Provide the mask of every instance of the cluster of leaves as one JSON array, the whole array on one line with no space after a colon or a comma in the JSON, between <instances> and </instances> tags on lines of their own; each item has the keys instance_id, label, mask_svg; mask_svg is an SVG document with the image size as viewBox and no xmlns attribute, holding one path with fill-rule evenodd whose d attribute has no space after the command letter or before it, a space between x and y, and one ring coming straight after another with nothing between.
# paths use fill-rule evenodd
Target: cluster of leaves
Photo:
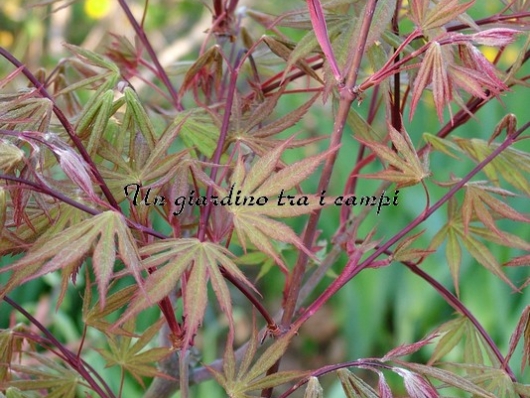
<instances>
[{"instance_id":1,"label":"cluster of leaves","mask_svg":"<svg viewBox=\"0 0 530 398\"><path fill-rule=\"evenodd\" d=\"M385 0L307 0L305 7L275 17L252 9L238 10L236 0L213 0L213 21L195 62L176 66L172 82L143 29L124 0L118 2L136 33L134 42L115 34L102 53L67 44L70 55L49 72L33 73L3 47L0 54L13 68L0 79L0 223L0 255L24 255L0 269L7 279L0 287L0 297L38 328L39 332L15 322L0 332L0 389L12 397L42 395L71 398L79 393L104 397L120 396L82 356L91 345L83 338L73 352L8 295L16 288L52 272L61 272L57 309L82 271L85 283L82 317L84 331L96 330L108 337L107 348L98 350L109 366L120 366L122 386L127 373L143 385L146 378L155 378L146 396L166 397L178 389L187 397L189 385L213 377L230 397L249 397L253 391L262 390L262 396L271 396L275 387L300 379L280 396L287 397L307 382L306 397L324 396L317 377L336 370L347 397L393 397L384 373L393 372L402 378L404 388L410 397L438 397L442 388L452 387L479 397L530 396L530 386L519 383L509 363L519 341L524 340L522 369L530 358L529 310L524 311L505 356L460 298L463 248L481 265L516 291L523 290L505 274L504 267L529 265L528 253L502 264L484 242L528 252L530 243L498 226L500 220L528 224L530 218L507 203L509 197L530 195L530 155L514 147L530 124L517 129L517 120L511 113L501 120L489 139L449 137L456 128L472 119L481 107L515 87L528 85L522 71L528 59L530 39L524 32L530 18L530 2L506 0L498 13L476 21L469 13L475 1ZM360 271L400 263L425 280L458 314L421 341L394 349L382 357L325 366L315 370L279 371L280 362L301 326ZM321 252L316 241L320 216L335 201L328 191L338 155L353 149L341 144L347 125L354 131L358 161L352 165L343 195L354 195L360 179L380 180L379 194L395 183L396 190L420 184L427 198L425 209L390 238L374 228L364 234L370 207L355 216L352 208L342 207L334 237L323 237L333 249ZM215 303L229 323L224 356L212 365L195 364L192 357L208 305ZM403 121L406 105L413 120L426 91L431 91L436 115L442 123L446 106L451 120L435 134L423 134L424 145L417 148ZM276 266L285 280L279 318L267 309L256 285L240 266L245 259L260 267L259 278ZM332 102L333 131L329 137L285 138L281 134L296 124L322 100ZM260 333L254 322L248 343L234 351L235 326L232 296L237 289L267 324ZM475 164L467 174L441 181L428 162L433 151L451 158L471 160ZM419 266L444 246L455 295ZM521 54L504 73L480 52L478 45L494 46L501 53L521 35ZM447 203L447 218L428 246L421 243L422 232L413 231ZM323 138L329 139L328 148L293 164L284 163L281 156L290 148L315 148ZM163 317L142 333L135 328L143 310L158 305ZM313 301L305 301L344 252L347 264L333 270L337 275ZM303 104L282 117L277 114L282 98L297 93L307 94ZM429 343L435 343L430 361L425 365L399 359L413 354ZM280 218L310 216L304 229L299 235ZM358 368L375 372L380 380L375 387L347 369ZM145 102L136 82L146 85L161 97L155 103ZM320 167L317 194L304 192L303 185ZM351 105L368 97L371 105L365 118ZM282 32L284 26L302 31L301 39L294 43ZM278 241L298 256L293 265L282 256ZM383 170L361 175L361 169L379 159ZM462 347L462 361L441 362ZM430 184L442 187L444 194L434 200ZM252 30L241 26L242 13L255 24ZM275 340L261 353L258 348L268 335ZM161 333L167 344L153 348L156 335ZM26 78L31 87L17 90L16 83ZM255 40L253 29L268 32ZM486 180L472 180L481 171ZM279 193L289 199L280 205Z\"/></svg>"}]
</instances>

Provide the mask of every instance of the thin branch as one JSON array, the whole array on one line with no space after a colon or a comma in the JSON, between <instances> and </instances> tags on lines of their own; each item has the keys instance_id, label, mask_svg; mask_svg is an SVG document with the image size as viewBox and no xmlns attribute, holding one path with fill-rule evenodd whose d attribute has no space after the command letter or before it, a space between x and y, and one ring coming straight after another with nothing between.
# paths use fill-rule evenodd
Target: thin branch
<instances>
[{"instance_id":1,"label":"thin branch","mask_svg":"<svg viewBox=\"0 0 530 398\"><path fill-rule=\"evenodd\" d=\"M75 368L78 373L87 381L93 390L103 398L114 398L115 396L109 386L101 379L99 379L102 384L101 387L87 370L84 363L77 356L77 355L68 350L63 344L58 341L50 331L28 312L22 307L8 297L4 295L3 300L18 311L40 330L47 338L61 353L70 365Z\"/></svg>"},{"instance_id":2,"label":"thin branch","mask_svg":"<svg viewBox=\"0 0 530 398\"><path fill-rule=\"evenodd\" d=\"M158 77L160 78L167 89L172 99L173 105L177 111L181 111L184 109L180 101L179 95L173 86L166 72L160 63L158 57L145 33L144 29L137 22L125 0L118 0L119 3L126 16L149 55L158 73Z\"/></svg>"},{"instance_id":3,"label":"thin branch","mask_svg":"<svg viewBox=\"0 0 530 398\"><path fill-rule=\"evenodd\" d=\"M411 231L427 219L443 205L447 202L468 182L494 159L515 142L518 136L530 127L530 122L527 122L512 135L506 137L505 141L481 162L476 165L473 169L447 192L444 196L395 235L379 247L361 263L358 265L350 267L346 266L339 276L300 316L292 326L297 329L319 309L324 303L362 270L369 267L377 258Z\"/></svg>"}]
</instances>

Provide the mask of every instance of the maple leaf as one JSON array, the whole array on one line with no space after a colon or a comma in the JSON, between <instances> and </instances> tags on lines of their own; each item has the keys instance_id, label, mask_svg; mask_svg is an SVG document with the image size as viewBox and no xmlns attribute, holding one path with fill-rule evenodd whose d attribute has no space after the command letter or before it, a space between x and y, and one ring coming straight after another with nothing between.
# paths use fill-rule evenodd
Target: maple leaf
<instances>
[{"instance_id":1,"label":"maple leaf","mask_svg":"<svg viewBox=\"0 0 530 398\"><path fill-rule=\"evenodd\" d=\"M342 78L340 70L335 57L333 51L328 34L326 22L322 6L319 0L307 0L307 4L309 11L314 31L318 41L325 55L326 60L329 62L330 67L337 82L340 82Z\"/></svg>"},{"instance_id":2,"label":"maple leaf","mask_svg":"<svg viewBox=\"0 0 530 398\"><path fill-rule=\"evenodd\" d=\"M313 96L301 106L289 112L288 114L268 123L265 123L267 119L277 107L278 100L282 95L284 90L281 89L270 96L266 97L264 101L255 107L248 116L237 115L241 112L234 104L233 111L237 116L232 118L235 122L234 131L231 133L229 138L231 142L242 143L259 156L263 156L268 152L275 148L285 140L273 140L271 137L295 125L307 112L319 96L319 93ZM288 148L302 146L321 138L317 137L316 139L298 140L292 140Z\"/></svg>"},{"instance_id":3,"label":"maple leaf","mask_svg":"<svg viewBox=\"0 0 530 398\"><path fill-rule=\"evenodd\" d=\"M530 245L519 237L504 231L495 232L488 227L484 228L469 225L464 219L462 215L462 209L458 209L455 200L450 200L448 208L448 223L440 229L433 239L429 248L431 250L436 250L447 237L446 255L457 296L459 295L459 273L462 257L461 245L463 245L475 259L479 263L485 268L494 274L510 286L514 291L518 290L508 278L503 271L502 266L488 248L478 238L482 238L501 245L528 250Z\"/></svg>"},{"instance_id":4,"label":"maple leaf","mask_svg":"<svg viewBox=\"0 0 530 398\"><path fill-rule=\"evenodd\" d=\"M434 387L427 378L428 377L439 380L449 385L471 393L476 397L491 398L497 397L489 391L479 386L466 378L447 370L421 364L407 362L399 360L395 360L395 362L402 367L399 368L395 367L391 369L404 378L405 387L410 397L419 398L439 397L440 396ZM404 366L408 369L403 369Z\"/></svg>"},{"instance_id":5,"label":"maple leaf","mask_svg":"<svg viewBox=\"0 0 530 398\"><path fill-rule=\"evenodd\" d=\"M76 371L49 358L44 355L33 352L25 353L35 362L29 365L11 363L11 371L24 375L24 378L9 381L8 385L14 390L29 391L47 391L46 396L50 397L73 398L77 397L78 386L82 385L79 375ZM5 389L4 383L0 383L0 389ZM13 396L27 396L19 394Z\"/></svg>"},{"instance_id":6,"label":"maple leaf","mask_svg":"<svg viewBox=\"0 0 530 398\"><path fill-rule=\"evenodd\" d=\"M111 280L116 259L116 249L122 261L134 276L139 286L142 287L142 277L140 273L140 259L135 241L122 215L114 211L106 211L78 223L57 233L52 237L45 235L35 243L31 250L21 259L7 267L3 267L0 272L13 271L9 279L0 291L0 297L2 297L18 285L60 269L66 270L69 275L74 272L86 256L92 254L92 265L97 282L102 307L104 306L108 285ZM63 283L60 299L62 297L67 286Z\"/></svg>"},{"instance_id":7,"label":"maple leaf","mask_svg":"<svg viewBox=\"0 0 530 398\"><path fill-rule=\"evenodd\" d=\"M510 339L510 344L509 351L504 361L503 368L507 365L514 352L519 341L523 336L523 355L521 361L521 365L520 369L523 374L524 369L530 362L530 306L526 306Z\"/></svg>"},{"instance_id":8,"label":"maple leaf","mask_svg":"<svg viewBox=\"0 0 530 398\"><path fill-rule=\"evenodd\" d=\"M530 156L528 153L509 147L493 159L482 169L488 178L495 186L499 186L499 174L509 183L529 196L530 192L530 183L527 178L530 172ZM490 144L486 141L478 139L464 139L457 137L453 137L453 141L469 156L477 163L481 162L495 150L500 145L496 143Z\"/></svg>"},{"instance_id":9,"label":"maple leaf","mask_svg":"<svg viewBox=\"0 0 530 398\"><path fill-rule=\"evenodd\" d=\"M28 332L26 326L22 324L18 324L9 329L0 330L0 381L5 381L10 379L9 366L14 360L16 355L21 353L23 344L24 342L23 333Z\"/></svg>"},{"instance_id":10,"label":"maple leaf","mask_svg":"<svg viewBox=\"0 0 530 398\"><path fill-rule=\"evenodd\" d=\"M473 35L463 35L445 34L430 43L418 70L414 83L409 118L411 119L425 89L431 84L435 106L439 120L443 121L443 108L454 99L458 104L462 101L456 89L459 88L478 98L487 99L492 96L497 96L510 88L497 76L498 72L495 67L491 64L477 48L470 44L471 41L477 41L477 37ZM455 58L451 48L447 48L444 44L458 44L459 63ZM497 34L490 32L489 36L497 43L504 43L503 39L499 39ZM489 37L486 32L478 38L479 42L484 36Z\"/></svg>"},{"instance_id":11,"label":"maple leaf","mask_svg":"<svg viewBox=\"0 0 530 398\"><path fill-rule=\"evenodd\" d=\"M382 160L388 163L389 167L381 172L370 174L363 174L363 178L380 179L395 182L398 188L410 186L417 184L430 175L426 154L424 162L420 161L408 134L403 128L401 134L389 124L389 132L391 140L397 151L397 153L387 146L377 142L370 142L359 139L362 143L366 145Z\"/></svg>"},{"instance_id":12,"label":"maple leaf","mask_svg":"<svg viewBox=\"0 0 530 398\"><path fill-rule=\"evenodd\" d=\"M423 230L418 233L407 237L402 240L396 247L392 255L392 260L401 262L418 260L423 258L432 253L432 250L424 249L409 248L410 245L415 241L423 234L424 230Z\"/></svg>"},{"instance_id":13,"label":"maple leaf","mask_svg":"<svg viewBox=\"0 0 530 398\"><path fill-rule=\"evenodd\" d=\"M366 382L361 378L356 375L347 369L343 368L337 371L337 374L341 383L342 388L345 393L347 397L379 398L380 397L374 389Z\"/></svg>"},{"instance_id":14,"label":"maple leaf","mask_svg":"<svg viewBox=\"0 0 530 398\"><path fill-rule=\"evenodd\" d=\"M106 367L121 366L123 370L127 371L137 380L140 385L144 386L141 376L152 377L160 377L172 380L173 378L159 371L154 364L171 354L171 350L167 347L158 347L145 350L146 346L151 342L165 321L162 317L161 319L147 329L137 340L133 342L135 320L129 320L123 327L127 334L119 336L111 335L108 341L110 351L104 350L97 350L104 358L107 362Z\"/></svg>"},{"instance_id":15,"label":"maple leaf","mask_svg":"<svg viewBox=\"0 0 530 398\"><path fill-rule=\"evenodd\" d=\"M202 322L207 303L207 284L210 280L220 306L232 326L232 308L230 294L220 268L250 288L255 290L253 286L239 269L232 259L233 255L225 248L215 243L205 242L192 238L181 239L168 239L148 245L140 249L140 255L146 259L142 261L143 268L157 269L147 277L143 286L145 293L138 291L133 297L128 308L118 323L123 323L144 309L161 300L173 291L184 274L188 272L187 279L183 293L184 307L184 314L186 321L186 332L184 338L185 346L190 342Z\"/></svg>"},{"instance_id":16,"label":"maple leaf","mask_svg":"<svg viewBox=\"0 0 530 398\"><path fill-rule=\"evenodd\" d=\"M292 244L314 258L311 252L288 226L268 217L291 217L309 213L322 206L316 195L291 195L294 205L287 199L285 204L280 198L270 198L271 195L276 196L287 191L296 186L308 177L324 159L337 149L335 148L318 155L313 156L288 166L275 173L282 153L290 143L290 138L282 144L259 159L247 173L241 157L238 158L231 180L231 193L236 194L243 198L266 198L259 205L238 204L234 201L226 208L232 215L235 229L240 243L246 252L246 239L250 240L255 247L273 258L283 271L287 273L287 268L271 244L270 239ZM227 189L216 187L220 194L228 195ZM300 199L300 205L296 205Z\"/></svg>"},{"instance_id":17,"label":"maple leaf","mask_svg":"<svg viewBox=\"0 0 530 398\"><path fill-rule=\"evenodd\" d=\"M452 98L452 89L451 80L448 78L447 63L444 57L442 46L438 42L433 41L427 50L423 60L422 61L415 80L414 81L414 87L412 93L412 99L410 109L410 113L409 120L414 113L420 98L427 86L432 82L433 97L439 120L443 120L443 108Z\"/></svg>"},{"instance_id":18,"label":"maple leaf","mask_svg":"<svg viewBox=\"0 0 530 398\"><path fill-rule=\"evenodd\" d=\"M511 192L494 187L489 187L483 183L468 183L466 186L466 193L462 207L462 215L465 232L467 232L470 222L474 216L483 223L485 227L496 233L506 244L510 244L510 239L500 230L496 227L495 218L506 218L515 221L530 223L530 218L525 216L514 209L501 200L497 199L487 192L491 192L514 196Z\"/></svg>"},{"instance_id":19,"label":"maple leaf","mask_svg":"<svg viewBox=\"0 0 530 398\"><path fill-rule=\"evenodd\" d=\"M277 386L295 379L304 377L309 372L299 371L283 371L268 375L264 375L267 371L286 351L292 338L296 332L294 329L290 330L285 334L274 341L252 364L258 348L258 338L256 325L254 323L252 331L252 335L242 360L238 368L236 365L235 354L233 348L233 331L229 332L224 356L223 369L222 373L212 368L207 366L208 370L212 373L214 377L223 388L229 397L234 398L244 398L251 397L248 392L256 390L261 390Z\"/></svg>"}]
</instances>

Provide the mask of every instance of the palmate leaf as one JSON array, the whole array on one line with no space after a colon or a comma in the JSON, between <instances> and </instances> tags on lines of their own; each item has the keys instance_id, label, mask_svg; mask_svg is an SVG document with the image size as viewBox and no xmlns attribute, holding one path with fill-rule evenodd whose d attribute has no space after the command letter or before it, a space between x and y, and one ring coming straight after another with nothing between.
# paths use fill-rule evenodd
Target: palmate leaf
<instances>
[{"instance_id":1,"label":"palmate leaf","mask_svg":"<svg viewBox=\"0 0 530 398\"><path fill-rule=\"evenodd\" d=\"M371 142L358 139L366 145L382 160L388 163L389 167L387 169L377 173L361 175L365 178L380 179L396 183L398 187L405 187L415 185L430 175L427 158L422 162L418 156L407 132L403 129L401 133L389 125L389 133L391 140L397 151L397 153L387 146L377 142Z\"/></svg>"},{"instance_id":2,"label":"palmate leaf","mask_svg":"<svg viewBox=\"0 0 530 398\"><path fill-rule=\"evenodd\" d=\"M439 395L432 385L426 378L427 377L436 379L462 390L473 394L474 397L491 398L497 397L488 390L479 386L475 383L466 378L447 370L425 365L397 360L395 362L402 368L394 368L393 370L404 377L405 381L405 385L411 397L438 397ZM426 389L422 390L422 385ZM408 370L402 369L407 368ZM407 382L409 383L407 387Z\"/></svg>"},{"instance_id":3,"label":"palmate leaf","mask_svg":"<svg viewBox=\"0 0 530 398\"><path fill-rule=\"evenodd\" d=\"M337 374L340 380L343 390L348 398L378 398L379 396L375 390L367 383L362 379L347 369L338 369Z\"/></svg>"},{"instance_id":4,"label":"palmate leaf","mask_svg":"<svg viewBox=\"0 0 530 398\"><path fill-rule=\"evenodd\" d=\"M490 362L495 366L502 366L494 352L486 341L470 320L466 317L459 314L456 318L445 323L438 328L432 335L440 335L441 337L437 342L434 350L428 363L430 365L441 360L444 356L448 354L458 347L461 356L463 351L463 362L467 364L474 364L482 366Z\"/></svg>"},{"instance_id":5,"label":"palmate leaf","mask_svg":"<svg viewBox=\"0 0 530 398\"><path fill-rule=\"evenodd\" d=\"M482 183L470 183L466 185L466 194L461 208L462 213L464 228L467 233L470 221L475 217L483 223L485 227L494 232L506 243L509 243L509 238L501 231L497 227L495 223L495 218L506 218L514 221L530 223L530 218L518 212L504 202L493 197L489 192L498 192L502 194L515 195L507 191L498 189L494 187L489 187Z\"/></svg>"},{"instance_id":6,"label":"palmate leaf","mask_svg":"<svg viewBox=\"0 0 530 398\"><path fill-rule=\"evenodd\" d=\"M434 350L428 362L428 366L437 362L454 349L463 338L465 330L465 323L467 322L467 318L460 316L459 317L445 323L436 329L435 333L441 335L440 339L437 342Z\"/></svg>"},{"instance_id":7,"label":"palmate leaf","mask_svg":"<svg viewBox=\"0 0 530 398\"><path fill-rule=\"evenodd\" d=\"M11 328L0 330L0 382L10 379L9 369L10 365L15 359L15 357L21 353L24 341L23 335L28 332L27 327L22 324L17 324Z\"/></svg>"},{"instance_id":8,"label":"palmate leaf","mask_svg":"<svg viewBox=\"0 0 530 398\"><path fill-rule=\"evenodd\" d=\"M77 388L82 383L78 373L69 367L63 365L49 358L44 355L33 352L29 352L25 354L30 356L33 362L37 362L29 365L13 363L11 365L11 369L18 374L24 376L18 380L13 380L6 383L0 383L0 390L6 389L6 385L12 388L18 389L21 391L46 391L46 396L54 398L73 398L77 397Z\"/></svg>"},{"instance_id":9,"label":"palmate leaf","mask_svg":"<svg viewBox=\"0 0 530 398\"><path fill-rule=\"evenodd\" d=\"M184 338L185 345L190 342L202 322L207 302L207 284L210 280L220 306L232 325L232 313L231 300L227 285L222 275L220 267L226 272L253 290L254 288L230 257L231 253L222 246L212 243L190 238L168 239L143 247L140 251L140 255L145 258L143 262L143 268L158 269L148 276L144 284L145 294L140 291L134 296L128 308L118 323L122 323L133 317L139 312L164 298L177 287L178 283L185 272L189 271L188 277L183 294L184 300L184 314L186 321L186 332Z\"/></svg>"},{"instance_id":10,"label":"palmate leaf","mask_svg":"<svg viewBox=\"0 0 530 398\"><path fill-rule=\"evenodd\" d=\"M310 213L321 206L317 198L313 195L306 195L307 203L298 205L297 200L303 200L302 195L293 195L294 205L287 201L282 206L278 199L278 195L291 189L307 178L325 158L331 155L336 148L292 164L274 173L280 161L281 155L292 139L288 139L282 144L259 159L247 173L241 157L239 158L231 179L231 192L242 197L267 198L266 203L261 205L238 204L234 201L231 205L226 207L233 217L235 230L240 243L246 251L245 240L249 240L261 251L272 257L285 273L287 271L285 265L272 246L270 240L272 239L292 244L309 255L313 256L310 251L289 227L282 223L271 219L268 217L287 217ZM224 196L228 194L224 188L217 188L220 194Z\"/></svg>"},{"instance_id":11,"label":"palmate leaf","mask_svg":"<svg viewBox=\"0 0 530 398\"><path fill-rule=\"evenodd\" d=\"M1 298L18 285L46 274L61 269L67 269L72 273L86 256L93 253L92 264L99 291L101 306L105 306L105 298L115 263L117 250L122 261L134 276L141 289L142 279L140 272L140 259L135 241L122 215L114 211L105 211L98 215L74 225L59 232L53 237L45 236L36 242L33 248L24 257L8 267L3 267L0 272L13 271L9 279L0 291Z\"/></svg>"},{"instance_id":12,"label":"palmate leaf","mask_svg":"<svg viewBox=\"0 0 530 398\"><path fill-rule=\"evenodd\" d=\"M513 148L507 148L484 167L483 171L495 186L499 186L499 174L512 186L530 196L530 183L527 176L530 175L530 154ZM473 159L477 163L482 161L494 151L500 145L496 143L489 144L487 141L476 139L465 139L454 137L453 141Z\"/></svg>"},{"instance_id":13,"label":"palmate leaf","mask_svg":"<svg viewBox=\"0 0 530 398\"><path fill-rule=\"evenodd\" d=\"M51 118L53 105L49 99L39 97L37 91L26 94L17 93L15 99L8 101L2 101L0 104L0 129L15 129L18 131L25 131L23 130L44 132L48 131Z\"/></svg>"},{"instance_id":14,"label":"palmate leaf","mask_svg":"<svg viewBox=\"0 0 530 398\"><path fill-rule=\"evenodd\" d=\"M285 371L279 372L269 375L264 375L269 368L285 353L296 331L292 329L272 343L255 361L252 366L252 361L255 356L258 344L258 339L257 332L254 324L253 334L242 361L236 373L235 358L232 344L233 342L233 334L228 337L225 353L225 362L223 366L223 373L217 371L212 368L208 368L218 382L225 390L228 396L232 398L244 398L251 397L248 392L274 387L293 380L299 378L306 376L308 372L300 371Z\"/></svg>"},{"instance_id":15,"label":"palmate leaf","mask_svg":"<svg viewBox=\"0 0 530 398\"><path fill-rule=\"evenodd\" d=\"M108 363L105 367L120 366L127 371L137 380L140 385L144 386L141 376L152 377L160 377L172 380L171 377L161 372L157 369L155 364L172 353L168 347L161 347L145 349L147 345L151 342L164 322L163 318L148 328L137 340L133 342L135 320L129 320L123 327L128 334L119 336L111 335L108 341L109 347L109 351L103 350L98 350Z\"/></svg>"},{"instance_id":16,"label":"palmate leaf","mask_svg":"<svg viewBox=\"0 0 530 398\"><path fill-rule=\"evenodd\" d=\"M432 250L415 248L410 248L410 245L419 238L420 238L424 231L425 230L420 231L420 232L405 238L397 245L393 253L392 258L395 261L402 261L400 262L418 260L432 253Z\"/></svg>"},{"instance_id":17,"label":"palmate leaf","mask_svg":"<svg viewBox=\"0 0 530 398\"><path fill-rule=\"evenodd\" d=\"M504 246L526 250L530 250L529 243L517 236L501 230L495 231L486 226L486 228L474 226L466 223L462 215L462 208L458 209L455 200L450 200L448 208L448 216L449 222L439 230L433 239L429 249L436 250L447 237L446 256L457 295L459 295L459 273L461 264L462 254L461 246L462 244L479 263L506 283L514 290L518 290L505 274L502 266L487 247L480 241L483 239ZM511 207L507 206L499 211L504 213L509 219L513 216ZM518 217L525 217L518 213Z\"/></svg>"},{"instance_id":18,"label":"palmate leaf","mask_svg":"<svg viewBox=\"0 0 530 398\"><path fill-rule=\"evenodd\" d=\"M421 22L421 27L425 30L434 29L442 26L455 19L473 5L475 1L473 0L463 4L459 4L459 0L442 0L431 9L428 10L425 14L425 18Z\"/></svg>"}]
</instances>

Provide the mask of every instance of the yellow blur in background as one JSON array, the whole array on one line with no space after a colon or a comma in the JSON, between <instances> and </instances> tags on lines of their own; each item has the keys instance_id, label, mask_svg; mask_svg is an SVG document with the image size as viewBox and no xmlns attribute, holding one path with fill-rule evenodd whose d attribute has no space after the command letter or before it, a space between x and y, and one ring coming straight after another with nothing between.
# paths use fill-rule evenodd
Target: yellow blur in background
<instances>
[{"instance_id":1,"label":"yellow blur in background","mask_svg":"<svg viewBox=\"0 0 530 398\"><path fill-rule=\"evenodd\" d=\"M100 19L104 17L109 14L111 7L111 0L85 0L84 6L84 10L87 16L93 19Z\"/></svg>"}]
</instances>

